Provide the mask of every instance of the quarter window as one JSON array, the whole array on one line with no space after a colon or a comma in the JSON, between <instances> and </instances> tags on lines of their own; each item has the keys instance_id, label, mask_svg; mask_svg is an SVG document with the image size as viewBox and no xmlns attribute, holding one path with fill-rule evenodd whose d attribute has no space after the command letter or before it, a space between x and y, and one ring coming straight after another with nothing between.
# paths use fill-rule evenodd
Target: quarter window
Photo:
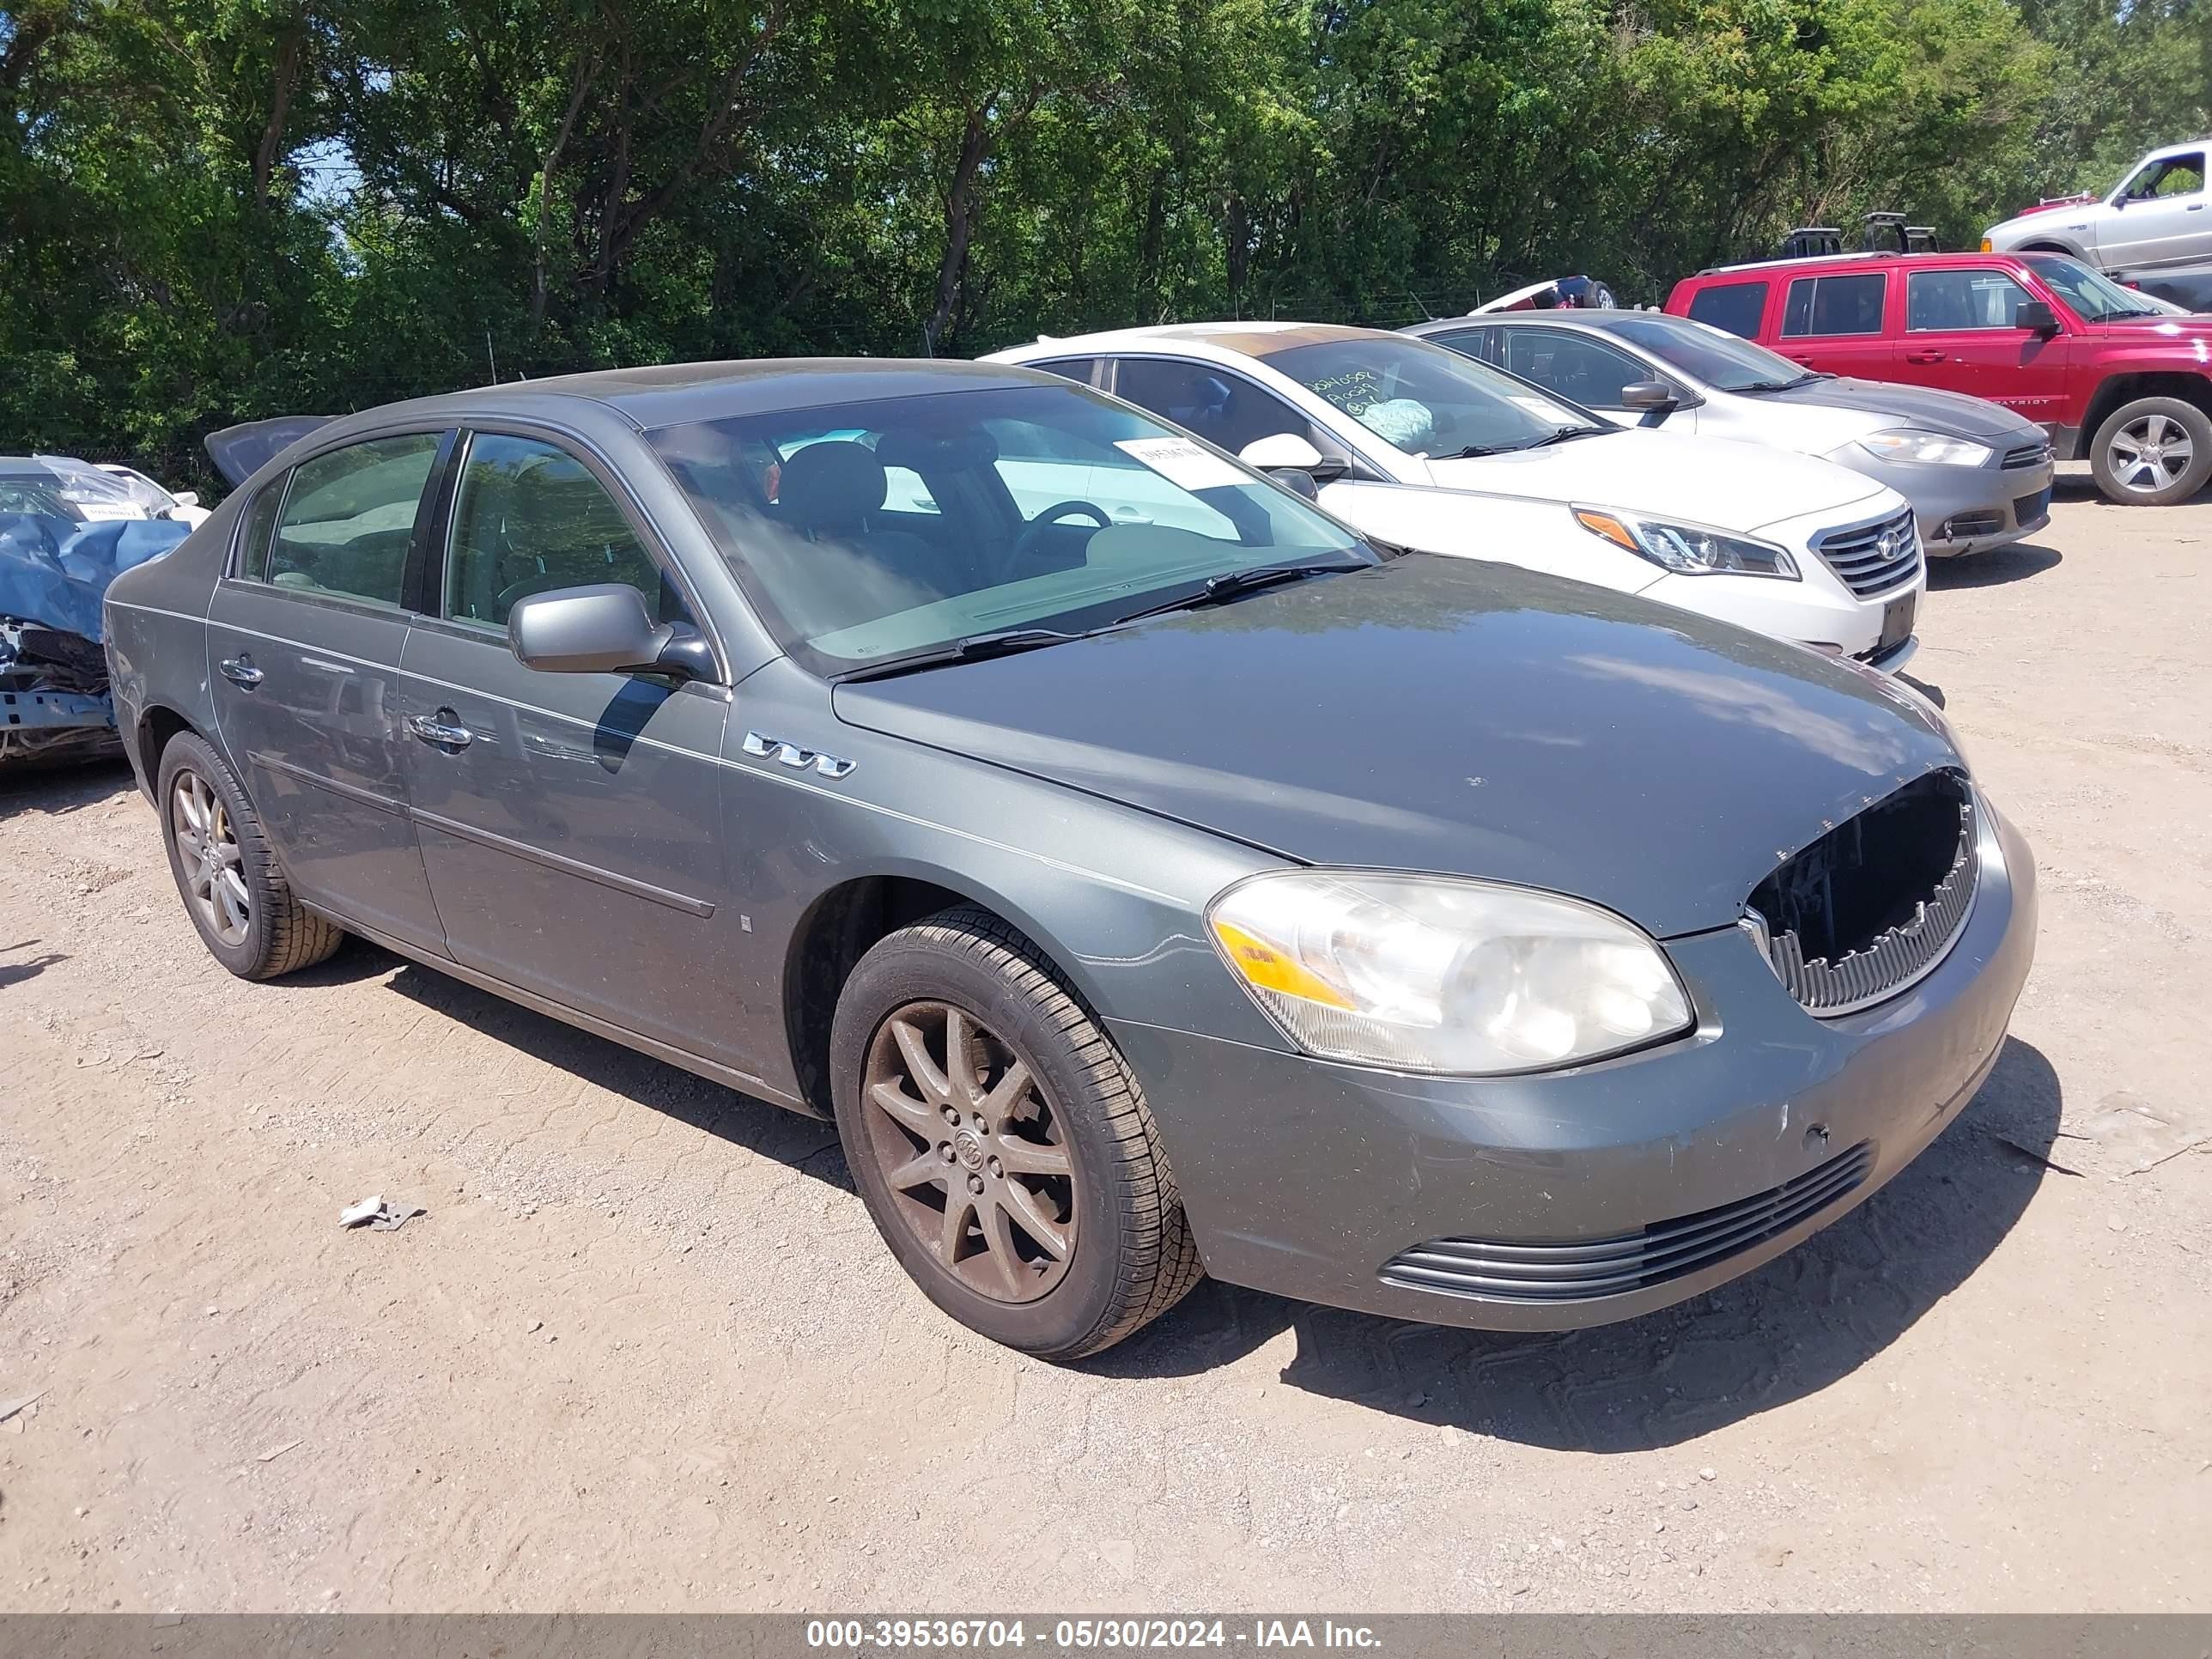
<instances>
[{"instance_id":1,"label":"quarter window","mask_svg":"<svg viewBox=\"0 0 2212 1659\"><path fill-rule=\"evenodd\" d=\"M1692 297L1687 313L1694 320L1703 322L1747 339L1758 338L1768 297L1769 284L1763 281L1712 284L1698 289Z\"/></svg>"},{"instance_id":2,"label":"quarter window","mask_svg":"<svg viewBox=\"0 0 2212 1659\"><path fill-rule=\"evenodd\" d=\"M406 562L420 501L441 444L440 434L414 434L355 444L314 458L296 468L269 548L268 580L278 587L313 593L340 595L390 609L400 608Z\"/></svg>"},{"instance_id":3,"label":"quarter window","mask_svg":"<svg viewBox=\"0 0 2212 1659\"><path fill-rule=\"evenodd\" d=\"M1053 374L1084 385L1091 385L1097 362L1097 358L1081 357L1032 361L1023 366Z\"/></svg>"},{"instance_id":4,"label":"quarter window","mask_svg":"<svg viewBox=\"0 0 2212 1659\"><path fill-rule=\"evenodd\" d=\"M580 461L552 444L529 438L481 432L471 437L456 495L446 570L446 615L503 628L516 601L531 594L572 586L619 583L639 591L656 623L687 618L681 602L611 495Z\"/></svg>"},{"instance_id":5,"label":"quarter window","mask_svg":"<svg viewBox=\"0 0 2212 1659\"><path fill-rule=\"evenodd\" d=\"M1882 331L1882 319L1887 277L1880 272L1798 278L1790 287L1782 333L1785 337L1879 335Z\"/></svg>"},{"instance_id":6,"label":"quarter window","mask_svg":"<svg viewBox=\"0 0 2212 1659\"><path fill-rule=\"evenodd\" d=\"M2016 328L2015 313L2033 297L2007 276L1993 270L1959 270L1912 272L1908 280L1907 330L1911 331L2002 330Z\"/></svg>"},{"instance_id":7,"label":"quarter window","mask_svg":"<svg viewBox=\"0 0 2212 1659\"><path fill-rule=\"evenodd\" d=\"M249 504L241 516L235 575L247 580L265 580L273 532L283 496L283 479L280 477L263 488Z\"/></svg>"}]
</instances>

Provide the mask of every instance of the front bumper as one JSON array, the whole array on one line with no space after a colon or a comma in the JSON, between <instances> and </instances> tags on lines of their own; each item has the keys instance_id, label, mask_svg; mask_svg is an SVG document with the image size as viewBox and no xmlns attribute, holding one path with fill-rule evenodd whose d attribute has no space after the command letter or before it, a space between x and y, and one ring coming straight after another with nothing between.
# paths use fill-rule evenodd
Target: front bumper
<instances>
[{"instance_id":1,"label":"front bumper","mask_svg":"<svg viewBox=\"0 0 2212 1659\"><path fill-rule=\"evenodd\" d=\"M2048 524L2055 464L2048 456L2034 465L2007 469L1993 462L1980 467L1892 463L1875 459L1853 444L1826 457L1894 489L1912 504L1924 554L1930 557L1948 557L1988 550L2013 543Z\"/></svg>"},{"instance_id":2,"label":"front bumper","mask_svg":"<svg viewBox=\"0 0 2212 1659\"><path fill-rule=\"evenodd\" d=\"M1496 1329L1565 1329L1633 1317L1699 1293L1751 1270L1848 1212L1911 1161L1963 1109L1993 1066L2033 955L2035 907L2033 859L2020 836L1993 810L1984 812L1981 885L1973 914L1940 967L1900 995L1854 1017L1814 1020L1789 996L1741 928L1693 935L1667 945L1698 1007L1699 1030L1662 1048L1562 1073L1502 1079L1428 1079L1376 1073L1146 1025L1114 1024L1158 1119L1207 1270L1223 1279L1305 1300L1419 1322ZM1814 1209L1780 1207L1778 1224L1683 1274L1623 1292L1535 1301L1384 1282L1388 1263L1436 1241L1476 1239L1512 1248L1606 1243L1780 1192L1806 1193L1845 1153L1860 1157L1856 1183L1826 1194Z\"/></svg>"}]
</instances>

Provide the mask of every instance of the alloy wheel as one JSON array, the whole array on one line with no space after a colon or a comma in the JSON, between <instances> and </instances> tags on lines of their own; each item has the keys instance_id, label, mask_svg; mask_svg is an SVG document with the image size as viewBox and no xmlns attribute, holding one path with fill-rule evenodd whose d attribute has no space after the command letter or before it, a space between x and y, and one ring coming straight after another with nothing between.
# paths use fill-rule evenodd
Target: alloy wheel
<instances>
[{"instance_id":1,"label":"alloy wheel","mask_svg":"<svg viewBox=\"0 0 2212 1659\"><path fill-rule=\"evenodd\" d=\"M2122 488L2136 494L2151 494L2164 489L2187 471L2193 460L2193 443L2185 428L2165 414L2153 412L2130 422L2112 435L2107 445L2112 475Z\"/></svg>"},{"instance_id":2,"label":"alloy wheel","mask_svg":"<svg viewBox=\"0 0 2212 1659\"><path fill-rule=\"evenodd\" d=\"M225 945L242 945L248 935L251 920L250 897L242 871L242 854L228 809L212 786L197 772L186 769L177 772L171 787L170 824L188 897L213 935Z\"/></svg>"},{"instance_id":3,"label":"alloy wheel","mask_svg":"<svg viewBox=\"0 0 2212 1659\"><path fill-rule=\"evenodd\" d=\"M900 1008L882 1023L871 1042L864 1084L868 1144L902 1222L942 1267L977 1294L1004 1303L1033 1302L1052 1291L1065 1276L1078 1240L1073 1155L1060 1118L1028 1062L1001 1038L964 1011L943 1002L916 1002Z\"/></svg>"}]
</instances>

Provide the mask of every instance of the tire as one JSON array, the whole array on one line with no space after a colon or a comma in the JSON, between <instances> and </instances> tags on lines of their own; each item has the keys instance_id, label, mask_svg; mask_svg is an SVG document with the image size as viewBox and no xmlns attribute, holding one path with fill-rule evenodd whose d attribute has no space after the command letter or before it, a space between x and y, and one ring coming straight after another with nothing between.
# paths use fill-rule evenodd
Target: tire
<instances>
[{"instance_id":1,"label":"tire","mask_svg":"<svg viewBox=\"0 0 2212 1659\"><path fill-rule=\"evenodd\" d=\"M838 1132L864 1204L891 1252L930 1300L961 1323L1006 1346L1053 1360L1070 1360L1109 1348L1174 1305L1204 1276L1178 1192L1139 1085L1093 1014L1061 983L1027 939L986 911L960 907L890 934L864 955L844 985L832 1024L831 1080ZM956 1030L972 1061L965 1087L947 1059ZM924 1048L923 1065L913 1064L906 1037ZM883 1104L882 1085L893 1085L898 1109Z\"/></svg>"},{"instance_id":2,"label":"tire","mask_svg":"<svg viewBox=\"0 0 2212 1659\"><path fill-rule=\"evenodd\" d=\"M2152 397L2135 400L2114 410L2100 426L2091 443L2090 458L2096 483L2108 500L2129 505L2168 505L2194 496L2212 477L2212 417L2194 404L2172 398Z\"/></svg>"},{"instance_id":3,"label":"tire","mask_svg":"<svg viewBox=\"0 0 2212 1659\"><path fill-rule=\"evenodd\" d=\"M235 774L211 746L193 733L179 733L164 748L158 767L155 797L169 863L186 912L210 951L232 974L248 980L264 980L319 963L333 954L345 937L338 927L305 908L294 896L266 839L257 813ZM211 842L216 850L210 859L195 854Z\"/></svg>"}]
</instances>

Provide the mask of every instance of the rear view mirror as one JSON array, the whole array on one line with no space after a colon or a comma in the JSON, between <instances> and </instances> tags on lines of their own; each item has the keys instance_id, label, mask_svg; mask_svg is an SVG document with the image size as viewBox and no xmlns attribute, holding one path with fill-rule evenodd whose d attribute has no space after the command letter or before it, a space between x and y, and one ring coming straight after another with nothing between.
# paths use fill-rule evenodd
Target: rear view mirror
<instances>
[{"instance_id":1,"label":"rear view mirror","mask_svg":"<svg viewBox=\"0 0 2212 1659\"><path fill-rule=\"evenodd\" d=\"M2015 325L2041 335L2057 334L2058 325L2051 307L2045 301L2030 300L2022 303L2015 309L2014 319Z\"/></svg>"},{"instance_id":2,"label":"rear view mirror","mask_svg":"<svg viewBox=\"0 0 2212 1659\"><path fill-rule=\"evenodd\" d=\"M540 672L580 673L622 672L664 673L688 678L712 678L714 665L704 640L687 624L654 624L638 591L625 584L605 584L560 589L525 597L513 605L507 625L510 649L525 665Z\"/></svg>"},{"instance_id":3,"label":"rear view mirror","mask_svg":"<svg viewBox=\"0 0 2212 1659\"><path fill-rule=\"evenodd\" d=\"M1680 400L1672 386L1663 381L1650 380L1632 383L1623 386L1620 394L1623 408L1643 412L1642 426L1658 427L1679 406Z\"/></svg>"}]
</instances>

